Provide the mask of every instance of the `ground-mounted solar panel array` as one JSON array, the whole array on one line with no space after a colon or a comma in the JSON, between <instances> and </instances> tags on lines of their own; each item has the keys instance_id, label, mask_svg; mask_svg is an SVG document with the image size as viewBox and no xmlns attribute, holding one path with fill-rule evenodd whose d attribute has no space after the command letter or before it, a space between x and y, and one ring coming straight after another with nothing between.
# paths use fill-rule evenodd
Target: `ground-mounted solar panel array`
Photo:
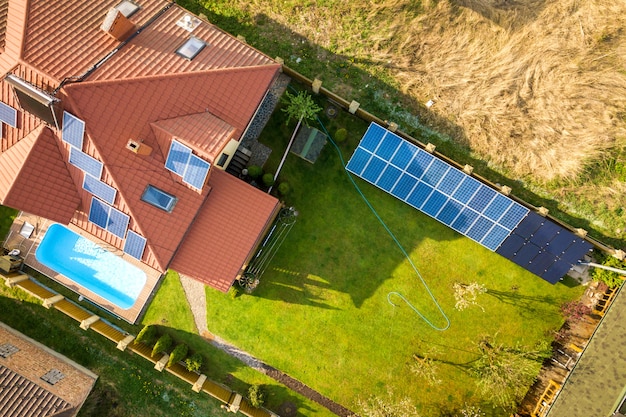
<instances>
[{"instance_id":1,"label":"ground-mounted solar panel array","mask_svg":"<svg viewBox=\"0 0 626 417\"><path fill-rule=\"evenodd\" d=\"M501 254L550 282L557 282L592 246L560 226L534 213L527 208L415 145L372 122L348 163L347 170L491 250ZM523 228L531 228L533 233L517 234ZM553 242L542 237L545 235L558 241ZM537 227L527 225L531 218ZM524 257L518 254L524 246ZM509 239L514 239L516 243L511 245ZM518 248L519 238L524 240ZM543 221L538 224L537 217Z\"/></svg>"}]
</instances>

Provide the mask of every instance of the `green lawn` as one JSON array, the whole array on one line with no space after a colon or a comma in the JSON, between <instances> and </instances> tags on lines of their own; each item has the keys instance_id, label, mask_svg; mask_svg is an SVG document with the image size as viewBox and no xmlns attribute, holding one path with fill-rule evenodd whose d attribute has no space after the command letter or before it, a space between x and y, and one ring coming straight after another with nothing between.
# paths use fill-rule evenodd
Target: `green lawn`
<instances>
[{"instance_id":1,"label":"green lawn","mask_svg":"<svg viewBox=\"0 0 626 417\"><path fill-rule=\"evenodd\" d=\"M209 329L357 412L357 402L371 395L385 396L390 389L396 397L410 397L424 416L456 410L466 403L480 404L495 415L503 413L501 409L491 411L488 398L482 398L477 392L475 380L460 366L478 358L477 343L481 337L490 336L508 346L533 346L563 324L558 308L563 302L580 296L584 288L550 284L362 181L356 182L409 254L451 322L450 328L442 332L432 329L405 304L397 301L397 308L387 302L387 293L399 291L435 325L444 327L445 321L401 252L358 195L343 170L335 151L329 143L314 166L290 154L281 174L281 180L289 182L294 190L286 200L300 211L297 222L262 278L259 286L252 295L242 295L236 299L207 288ZM478 298L479 305L460 312L454 309L453 282L478 281L489 290ZM414 353L453 363L436 367L442 384L431 386L408 370ZM285 146L290 130L280 124L281 114L277 112L266 137L272 147L278 150L267 165L271 171ZM338 125L350 125L350 140L341 146L346 161L366 128L344 118L333 122L330 132Z\"/></svg>"}]
</instances>

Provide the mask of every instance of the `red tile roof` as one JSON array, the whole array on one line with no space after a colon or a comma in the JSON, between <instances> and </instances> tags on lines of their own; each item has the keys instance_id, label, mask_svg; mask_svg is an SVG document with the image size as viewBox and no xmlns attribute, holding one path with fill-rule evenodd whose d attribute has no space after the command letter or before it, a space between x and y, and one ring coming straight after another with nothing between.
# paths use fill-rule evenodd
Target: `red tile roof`
<instances>
[{"instance_id":1,"label":"red tile roof","mask_svg":"<svg viewBox=\"0 0 626 417\"><path fill-rule=\"evenodd\" d=\"M212 192L173 260L171 267L175 270L225 292L229 289L252 255L258 240L275 216L280 206L275 198L220 170L215 170L211 178Z\"/></svg>"}]
</instances>

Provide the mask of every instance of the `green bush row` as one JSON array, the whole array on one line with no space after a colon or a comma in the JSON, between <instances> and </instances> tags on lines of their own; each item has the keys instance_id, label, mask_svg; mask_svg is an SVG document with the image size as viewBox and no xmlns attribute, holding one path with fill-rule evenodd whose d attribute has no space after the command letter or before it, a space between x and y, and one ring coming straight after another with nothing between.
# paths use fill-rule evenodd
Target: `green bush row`
<instances>
[{"instance_id":1,"label":"green bush row","mask_svg":"<svg viewBox=\"0 0 626 417\"><path fill-rule=\"evenodd\" d=\"M159 337L157 325L146 325L138 334L135 341L145 344L152 347L152 357L162 353L169 353L174 341L168 333L164 334ZM189 351L187 344L179 344L171 351L167 365L169 367L178 362L184 361L186 369L192 372L199 372L202 366L203 356L197 352L188 357Z\"/></svg>"}]
</instances>

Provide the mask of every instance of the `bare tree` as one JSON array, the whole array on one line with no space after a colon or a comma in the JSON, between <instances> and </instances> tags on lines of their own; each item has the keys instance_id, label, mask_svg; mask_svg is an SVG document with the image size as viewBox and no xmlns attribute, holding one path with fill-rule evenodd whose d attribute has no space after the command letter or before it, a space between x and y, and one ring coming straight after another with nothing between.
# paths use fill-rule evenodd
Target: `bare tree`
<instances>
[{"instance_id":1,"label":"bare tree","mask_svg":"<svg viewBox=\"0 0 626 417\"><path fill-rule=\"evenodd\" d=\"M485 286L476 282L472 282L468 284L456 282L453 285L454 292L454 296L456 301L455 308L460 311L461 311L473 305L476 305L481 308L484 312L484 308L478 304L476 300L479 294L487 292L487 290Z\"/></svg>"}]
</instances>

